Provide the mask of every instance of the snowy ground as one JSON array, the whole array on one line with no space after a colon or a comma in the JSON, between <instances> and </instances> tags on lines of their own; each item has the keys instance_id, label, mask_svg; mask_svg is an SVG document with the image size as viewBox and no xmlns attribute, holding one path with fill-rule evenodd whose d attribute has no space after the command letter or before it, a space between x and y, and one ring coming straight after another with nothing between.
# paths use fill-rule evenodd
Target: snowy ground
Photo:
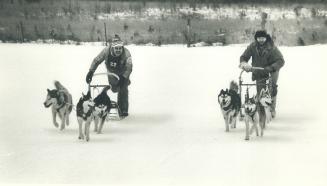
<instances>
[{"instance_id":1,"label":"snowy ground","mask_svg":"<svg viewBox=\"0 0 327 186\"><path fill-rule=\"evenodd\" d=\"M325 95L327 88L325 81L327 77L327 45L321 45L302 47L280 47L287 63L280 73L279 89L278 118L268 125L264 138L252 137L250 141L244 141L244 123L239 123L238 128L228 133L224 132L224 122L217 103L217 95L221 88L227 88L230 80L237 79L240 71L237 67L239 57L246 46L187 48L183 46L156 47L128 46L133 56L134 69L130 89L130 116L123 121L106 123L102 134L98 135L92 132L90 142L79 141L75 110L71 116L71 125L62 132L52 125L50 110L43 107L47 88L53 88L53 80L58 80L69 89L76 104L82 92L86 92L85 76L92 60L103 47L96 46L43 45L31 44L0 44L0 82L1 86L0 103L1 107L0 118L0 184L100 184L123 185L220 185L240 186L306 185L322 186L327 184L327 148L326 102ZM97 72L104 72L103 64Z\"/></svg>"}]
</instances>

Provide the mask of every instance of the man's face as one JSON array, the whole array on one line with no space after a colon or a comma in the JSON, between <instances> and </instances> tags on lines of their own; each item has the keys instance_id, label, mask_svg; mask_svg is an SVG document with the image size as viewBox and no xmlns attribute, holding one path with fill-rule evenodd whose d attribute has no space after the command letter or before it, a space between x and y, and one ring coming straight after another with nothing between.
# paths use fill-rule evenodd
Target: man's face
<instances>
[{"instance_id":1,"label":"man's face","mask_svg":"<svg viewBox=\"0 0 327 186\"><path fill-rule=\"evenodd\" d=\"M114 55L116 56L120 56L122 54L123 50L123 46L121 45L116 45L118 46L114 46L112 47Z\"/></svg>"},{"instance_id":2,"label":"man's face","mask_svg":"<svg viewBox=\"0 0 327 186\"><path fill-rule=\"evenodd\" d=\"M257 41L260 45L263 45L266 41L266 37L259 37L258 36Z\"/></svg>"}]
</instances>

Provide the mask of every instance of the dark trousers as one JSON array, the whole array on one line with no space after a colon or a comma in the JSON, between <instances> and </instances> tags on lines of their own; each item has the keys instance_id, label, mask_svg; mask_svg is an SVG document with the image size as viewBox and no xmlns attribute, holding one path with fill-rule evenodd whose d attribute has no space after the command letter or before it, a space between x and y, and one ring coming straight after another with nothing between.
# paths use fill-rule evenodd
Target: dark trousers
<instances>
[{"instance_id":1,"label":"dark trousers","mask_svg":"<svg viewBox=\"0 0 327 186\"><path fill-rule=\"evenodd\" d=\"M130 81L128 78L125 82L121 83L118 83L117 79L111 76L108 76L108 81L112 88L112 92L117 93L118 91L118 94L117 103L120 109L121 113L128 113L129 105L129 94L128 87L130 83Z\"/></svg>"},{"instance_id":2,"label":"dark trousers","mask_svg":"<svg viewBox=\"0 0 327 186\"><path fill-rule=\"evenodd\" d=\"M128 91L128 85L126 86L122 86L120 87L120 91L118 93L118 104L120 109L122 113L128 113L129 104L128 97L129 92Z\"/></svg>"},{"instance_id":3,"label":"dark trousers","mask_svg":"<svg viewBox=\"0 0 327 186\"><path fill-rule=\"evenodd\" d=\"M277 87L278 87L277 83L279 75L279 71L274 72L270 73L271 76L272 86L271 94L272 98L272 111L275 111L276 104L277 98ZM257 95L258 97L262 89L266 88L266 79L260 79L262 80L257 80L256 83ZM264 113L264 109L259 103L259 121L260 123L264 123L266 119L265 112Z\"/></svg>"}]
</instances>

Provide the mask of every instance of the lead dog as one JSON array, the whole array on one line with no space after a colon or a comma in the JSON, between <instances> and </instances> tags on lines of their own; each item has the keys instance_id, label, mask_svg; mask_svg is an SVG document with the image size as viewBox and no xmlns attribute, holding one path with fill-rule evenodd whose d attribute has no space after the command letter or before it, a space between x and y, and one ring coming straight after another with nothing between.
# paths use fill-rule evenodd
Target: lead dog
<instances>
[{"instance_id":1,"label":"lead dog","mask_svg":"<svg viewBox=\"0 0 327 186\"><path fill-rule=\"evenodd\" d=\"M108 95L107 96L107 92L111 87L112 86L108 86L104 88L103 89L99 95L93 100L95 105L93 113L95 122L95 127L94 131L100 134L102 130L104 122L105 122L107 116L110 112L111 108L111 101ZM100 119L100 125L98 129L98 126L99 121Z\"/></svg>"},{"instance_id":2,"label":"lead dog","mask_svg":"<svg viewBox=\"0 0 327 186\"><path fill-rule=\"evenodd\" d=\"M264 108L265 116L266 118L265 123L269 123L272 119L271 108L272 102L272 98L269 92L268 86L266 89L261 89L259 97L259 101L260 105ZM265 126L266 125L262 126L265 127Z\"/></svg>"},{"instance_id":3,"label":"lead dog","mask_svg":"<svg viewBox=\"0 0 327 186\"><path fill-rule=\"evenodd\" d=\"M246 98L244 105L245 115L246 133L246 135L245 140L249 140L250 135L252 134L254 130L256 131L256 135L259 136L259 127L258 129L259 117L258 110L257 99L254 95L252 98ZM263 136L263 126L260 125L261 132L261 136ZM251 128L250 129L250 124L252 124Z\"/></svg>"},{"instance_id":4,"label":"lead dog","mask_svg":"<svg viewBox=\"0 0 327 186\"><path fill-rule=\"evenodd\" d=\"M68 127L69 123L69 114L71 113L72 109L72 97L71 95L65 87L58 81L54 81L55 89L51 90L47 89L47 96L45 102L43 103L46 108L47 108L51 106L53 123L57 128L59 125L56 120L56 117L58 113L60 120L61 118L61 125L60 130L63 130L65 127L65 123Z\"/></svg>"},{"instance_id":5,"label":"lead dog","mask_svg":"<svg viewBox=\"0 0 327 186\"><path fill-rule=\"evenodd\" d=\"M223 115L225 123L226 131L227 133L229 130L229 125L231 125L231 128L236 128L236 123L237 117L239 113L241 106L241 102L240 95L236 92L238 92L238 86L236 82L232 81L230 84L230 89L223 90L223 88L220 92L218 96L218 102L221 108L221 111Z\"/></svg>"},{"instance_id":6,"label":"lead dog","mask_svg":"<svg viewBox=\"0 0 327 186\"><path fill-rule=\"evenodd\" d=\"M94 105L95 105L91 97L90 91L88 91L88 92L85 96L82 92L82 96L79 100L76 107L77 120L79 125L79 135L78 139L84 139L84 135L86 139L86 141L89 141L90 137L89 136L89 132L90 124L94 117L93 113L94 109ZM83 131L83 123L85 123L84 126L84 134Z\"/></svg>"}]
</instances>

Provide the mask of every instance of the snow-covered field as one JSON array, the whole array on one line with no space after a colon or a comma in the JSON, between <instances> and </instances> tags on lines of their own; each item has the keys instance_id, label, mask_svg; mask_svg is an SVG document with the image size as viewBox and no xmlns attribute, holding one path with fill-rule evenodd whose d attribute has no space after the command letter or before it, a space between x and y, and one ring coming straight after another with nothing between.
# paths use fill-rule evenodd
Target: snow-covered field
<instances>
[{"instance_id":1,"label":"snow-covered field","mask_svg":"<svg viewBox=\"0 0 327 186\"><path fill-rule=\"evenodd\" d=\"M240 71L237 67L239 58L246 46L242 45L219 47L188 48L181 46L150 47L146 46L127 46L133 55L134 70L131 77L132 81L130 88L130 116L124 120L106 123L102 135L91 132L91 142L79 141L75 110L71 116L71 124L63 132L54 127L51 121L50 109L45 109L42 104L45 99L47 88L54 88L53 81L58 80L71 91L75 105L82 93L87 91L85 76L92 60L103 47L96 46L47 45L29 44L0 44L0 109L0 184L93 184L130 185L198 185L247 186L300 185L325 186L327 182L327 135L326 112L327 45L319 45L303 47L279 47L285 58L286 64L280 73L277 118L268 126L264 137L252 137L250 141L244 141L244 123L238 123L238 128L228 133L224 132L224 122L217 103L217 95L221 88L227 88L230 80L237 80ZM97 72L105 71L103 63Z\"/></svg>"}]
</instances>

